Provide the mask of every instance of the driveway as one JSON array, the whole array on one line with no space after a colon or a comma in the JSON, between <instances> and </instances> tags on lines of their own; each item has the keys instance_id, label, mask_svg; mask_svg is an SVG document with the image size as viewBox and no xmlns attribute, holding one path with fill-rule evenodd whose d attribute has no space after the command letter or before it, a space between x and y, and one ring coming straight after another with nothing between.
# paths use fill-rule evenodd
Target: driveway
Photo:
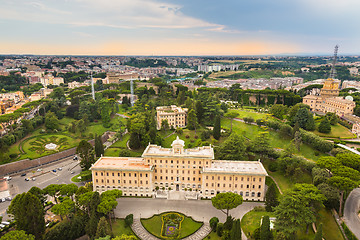
<instances>
[{"instance_id":1,"label":"driveway","mask_svg":"<svg viewBox=\"0 0 360 240\"><path fill-rule=\"evenodd\" d=\"M355 235L359 240L360 238L360 218L359 218L358 214L360 207L360 188L357 188L352 191L349 195L345 203L344 212L344 218L345 222L348 227Z\"/></svg>"},{"instance_id":2,"label":"driveway","mask_svg":"<svg viewBox=\"0 0 360 240\"><path fill-rule=\"evenodd\" d=\"M133 214L135 218L148 218L154 215L162 212L171 211L176 211L192 217L198 221L207 222L213 217L218 217L221 222L224 222L226 219L226 215L212 206L211 200L174 200L158 199L136 198L118 198L118 207L114 210L116 218L125 218L129 214ZM251 210L256 206L264 206L264 204L259 202L244 202L243 204L234 209L230 210L231 216L241 219L247 212Z\"/></svg>"}]
</instances>

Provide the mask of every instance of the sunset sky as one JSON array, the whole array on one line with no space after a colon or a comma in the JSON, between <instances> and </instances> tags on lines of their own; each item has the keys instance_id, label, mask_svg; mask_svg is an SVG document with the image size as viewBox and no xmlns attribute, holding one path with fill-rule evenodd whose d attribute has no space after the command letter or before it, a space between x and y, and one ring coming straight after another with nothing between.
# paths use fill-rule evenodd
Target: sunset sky
<instances>
[{"instance_id":1,"label":"sunset sky","mask_svg":"<svg viewBox=\"0 0 360 240\"><path fill-rule=\"evenodd\" d=\"M23 0L0 0L0 54L107 55L238 55L299 54L332 54L334 45L340 44L339 54L360 54L360 27L359 0L225 0L221 1L207 0L181 0L176 1L156 0L39 0L28 1Z\"/></svg>"}]
</instances>

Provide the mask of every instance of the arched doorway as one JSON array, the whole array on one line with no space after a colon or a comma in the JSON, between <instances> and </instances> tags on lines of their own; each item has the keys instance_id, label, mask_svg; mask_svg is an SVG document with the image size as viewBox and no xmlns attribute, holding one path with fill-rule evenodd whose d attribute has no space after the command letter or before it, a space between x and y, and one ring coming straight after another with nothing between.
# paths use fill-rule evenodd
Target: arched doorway
<instances>
[{"instance_id":1,"label":"arched doorway","mask_svg":"<svg viewBox=\"0 0 360 240\"><path fill-rule=\"evenodd\" d=\"M179 191L179 184L176 184L176 191Z\"/></svg>"}]
</instances>

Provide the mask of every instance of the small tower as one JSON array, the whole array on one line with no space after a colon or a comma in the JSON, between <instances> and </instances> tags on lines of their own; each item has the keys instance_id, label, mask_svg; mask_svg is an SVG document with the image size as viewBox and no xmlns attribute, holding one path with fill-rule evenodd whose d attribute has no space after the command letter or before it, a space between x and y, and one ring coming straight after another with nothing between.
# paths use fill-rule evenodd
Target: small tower
<instances>
[{"instance_id":1,"label":"small tower","mask_svg":"<svg viewBox=\"0 0 360 240\"><path fill-rule=\"evenodd\" d=\"M176 140L173 141L171 145L172 147L173 154L182 154L184 152L184 148L185 142L183 140L179 139L178 135L176 139Z\"/></svg>"}]
</instances>

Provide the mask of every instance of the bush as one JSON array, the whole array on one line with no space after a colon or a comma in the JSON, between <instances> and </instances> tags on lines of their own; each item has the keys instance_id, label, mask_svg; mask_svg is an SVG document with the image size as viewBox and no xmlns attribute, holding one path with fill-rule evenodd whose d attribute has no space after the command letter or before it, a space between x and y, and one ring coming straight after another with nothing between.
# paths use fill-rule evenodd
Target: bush
<instances>
[{"instance_id":1,"label":"bush","mask_svg":"<svg viewBox=\"0 0 360 240\"><path fill-rule=\"evenodd\" d=\"M343 227L345 234L348 239L349 240L357 240L357 238L350 230L343 221L341 224L342 228Z\"/></svg>"},{"instance_id":2,"label":"bush","mask_svg":"<svg viewBox=\"0 0 360 240\"><path fill-rule=\"evenodd\" d=\"M130 214L126 216L125 219L125 225L126 227L130 227L133 223L133 214Z\"/></svg>"},{"instance_id":3,"label":"bush","mask_svg":"<svg viewBox=\"0 0 360 240\"><path fill-rule=\"evenodd\" d=\"M204 141L210 138L211 136L211 131L207 130L204 130L201 134L201 139Z\"/></svg>"},{"instance_id":4,"label":"bush","mask_svg":"<svg viewBox=\"0 0 360 240\"><path fill-rule=\"evenodd\" d=\"M272 172L276 172L277 170L278 165L277 162L273 161L271 161L269 165L269 170Z\"/></svg>"},{"instance_id":5,"label":"bush","mask_svg":"<svg viewBox=\"0 0 360 240\"><path fill-rule=\"evenodd\" d=\"M18 154L13 153L8 156L12 159L13 159L17 158Z\"/></svg>"},{"instance_id":6,"label":"bush","mask_svg":"<svg viewBox=\"0 0 360 240\"><path fill-rule=\"evenodd\" d=\"M212 230L212 231L216 232L218 223L219 223L219 219L216 217L214 217L210 219L209 223Z\"/></svg>"},{"instance_id":7,"label":"bush","mask_svg":"<svg viewBox=\"0 0 360 240\"><path fill-rule=\"evenodd\" d=\"M184 137L188 139L188 138L191 136L187 135Z\"/></svg>"},{"instance_id":8,"label":"bush","mask_svg":"<svg viewBox=\"0 0 360 240\"><path fill-rule=\"evenodd\" d=\"M221 237L223 234L224 226L223 225L225 224L221 223L218 223L217 225L216 232L219 237Z\"/></svg>"},{"instance_id":9,"label":"bush","mask_svg":"<svg viewBox=\"0 0 360 240\"><path fill-rule=\"evenodd\" d=\"M307 144L322 152L328 152L332 150L334 146L335 145L331 142L325 140L315 134L302 129L299 129L301 136L302 141Z\"/></svg>"}]
</instances>

